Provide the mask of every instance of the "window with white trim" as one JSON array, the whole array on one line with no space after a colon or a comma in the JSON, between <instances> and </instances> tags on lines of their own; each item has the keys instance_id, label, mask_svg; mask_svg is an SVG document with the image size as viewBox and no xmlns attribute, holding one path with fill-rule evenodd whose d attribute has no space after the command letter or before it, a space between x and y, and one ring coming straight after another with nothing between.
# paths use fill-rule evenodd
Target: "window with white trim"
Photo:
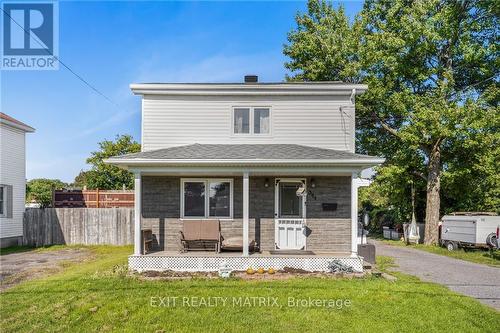
<instances>
[{"instance_id":1,"label":"window with white trim","mask_svg":"<svg viewBox=\"0 0 500 333\"><path fill-rule=\"evenodd\" d=\"M254 117L254 134L269 134L270 132L270 109L268 108L255 108L253 113Z\"/></svg>"},{"instance_id":2,"label":"window with white trim","mask_svg":"<svg viewBox=\"0 0 500 333\"><path fill-rule=\"evenodd\" d=\"M181 179L181 217L186 218L232 218L233 200L233 179Z\"/></svg>"},{"instance_id":3,"label":"window with white trim","mask_svg":"<svg viewBox=\"0 0 500 333\"><path fill-rule=\"evenodd\" d=\"M233 115L234 121L233 126L234 130L233 133L236 134L249 134L250 132L250 108L234 108Z\"/></svg>"},{"instance_id":4,"label":"window with white trim","mask_svg":"<svg viewBox=\"0 0 500 333\"><path fill-rule=\"evenodd\" d=\"M232 116L233 122L232 126L233 134L238 135L242 134L265 135L269 135L271 132L271 118L270 120L271 111L269 107L234 107Z\"/></svg>"},{"instance_id":5,"label":"window with white trim","mask_svg":"<svg viewBox=\"0 0 500 333\"><path fill-rule=\"evenodd\" d=\"M0 185L0 217L5 217L6 215L6 187L2 185Z\"/></svg>"}]
</instances>

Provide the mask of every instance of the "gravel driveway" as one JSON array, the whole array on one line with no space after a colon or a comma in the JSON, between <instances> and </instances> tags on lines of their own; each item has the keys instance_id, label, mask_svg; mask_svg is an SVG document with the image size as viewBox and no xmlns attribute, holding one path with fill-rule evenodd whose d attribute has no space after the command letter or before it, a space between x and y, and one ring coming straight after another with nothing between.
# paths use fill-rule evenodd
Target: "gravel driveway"
<instances>
[{"instance_id":1,"label":"gravel driveway","mask_svg":"<svg viewBox=\"0 0 500 333\"><path fill-rule=\"evenodd\" d=\"M486 265L478 264L409 248L388 245L374 240L369 240L369 243L375 244L377 255L393 257L398 267L392 268L394 270L413 275L424 281L432 282L441 284L456 292L475 298L479 301L500 310L500 268L491 267Z\"/></svg>"},{"instance_id":2,"label":"gravel driveway","mask_svg":"<svg viewBox=\"0 0 500 333\"><path fill-rule=\"evenodd\" d=\"M60 264L63 262L74 261L81 261L87 258L91 255L89 251L85 249L69 248L69 249L37 251L28 251L8 254L0 256L0 292L26 280L56 272L61 268Z\"/></svg>"}]
</instances>

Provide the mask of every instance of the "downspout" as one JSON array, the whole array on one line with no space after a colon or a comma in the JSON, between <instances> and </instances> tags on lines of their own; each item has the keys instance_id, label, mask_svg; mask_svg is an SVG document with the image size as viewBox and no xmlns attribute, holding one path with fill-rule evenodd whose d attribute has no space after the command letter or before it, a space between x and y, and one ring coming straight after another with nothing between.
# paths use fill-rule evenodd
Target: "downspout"
<instances>
[{"instance_id":1,"label":"downspout","mask_svg":"<svg viewBox=\"0 0 500 333\"><path fill-rule=\"evenodd\" d=\"M356 88L353 88L350 96L350 100L352 104L355 104L355 98L356 92Z\"/></svg>"}]
</instances>

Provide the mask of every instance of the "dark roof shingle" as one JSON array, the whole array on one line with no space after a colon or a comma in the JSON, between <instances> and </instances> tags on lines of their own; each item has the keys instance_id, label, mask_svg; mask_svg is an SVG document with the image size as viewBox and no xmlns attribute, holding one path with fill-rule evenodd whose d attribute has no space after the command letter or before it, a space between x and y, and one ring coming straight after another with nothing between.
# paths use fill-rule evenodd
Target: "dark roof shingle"
<instances>
[{"instance_id":1,"label":"dark roof shingle","mask_svg":"<svg viewBox=\"0 0 500 333\"><path fill-rule=\"evenodd\" d=\"M366 155L357 154L345 151L306 146L294 144L192 144L181 146L173 147L150 151L136 153L113 157L115 159L182 160L286 160L371 160L378 157Z\"/></svg>"}]
</instances>

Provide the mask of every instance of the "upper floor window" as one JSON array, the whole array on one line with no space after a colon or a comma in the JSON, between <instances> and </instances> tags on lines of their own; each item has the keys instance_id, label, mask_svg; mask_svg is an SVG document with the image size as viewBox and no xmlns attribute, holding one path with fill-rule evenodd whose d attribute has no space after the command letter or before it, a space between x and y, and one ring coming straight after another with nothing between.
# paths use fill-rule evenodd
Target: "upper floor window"
<instances>
[{"instance_id":1,"label":"upper floor window","mask_svg":"<svg viewBox=\"0 0 500 333\"><path fill-rule=\"evenodd\" d=\"M270 108L266 107L235 107L233 110L233 134L254 134L258 135L263 134L270 134L271 129L270 112Z\"/></svg>"},{"instance_id":2,"label":"upper floor window","mask_svg":"<svg viewBox=\"0 0 500 333\"><path fill-rule=\"evenodd\" d=\"M254 111L254 133L257 134L269 134L270 132L270 112L269 108L255 108Z\"/></svg>"},{"instance_id":3,"label":"upper floor window","mask_svg":"<svg viewBox=\"0 0 500 333\"><path fill-rule=\"evenodd\" d=\"M235 108L233 112L234 112L234 134L249 134L250 132L250 108Z\"/></svg>"}]
</instances>

